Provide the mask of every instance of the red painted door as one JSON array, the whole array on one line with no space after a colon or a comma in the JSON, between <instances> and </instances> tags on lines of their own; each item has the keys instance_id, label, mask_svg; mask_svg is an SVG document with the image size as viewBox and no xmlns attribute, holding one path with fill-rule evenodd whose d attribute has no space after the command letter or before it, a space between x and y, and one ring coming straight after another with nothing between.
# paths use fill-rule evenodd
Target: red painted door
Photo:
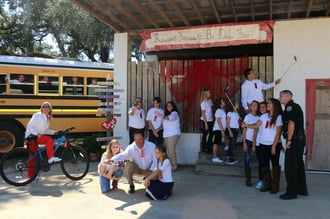
<instances>
[{"instance_id":1,"label":"red painted door","mask_svg":"<svg viewBox=\"0 0 330 219\"><path fill-rule=\"evenodd\" d=\"M306 79L306 123L307 157L307 169L311 170L330 171L330 134L329 136L330 130L330 79Z\"/></svg>"}]
</instances>

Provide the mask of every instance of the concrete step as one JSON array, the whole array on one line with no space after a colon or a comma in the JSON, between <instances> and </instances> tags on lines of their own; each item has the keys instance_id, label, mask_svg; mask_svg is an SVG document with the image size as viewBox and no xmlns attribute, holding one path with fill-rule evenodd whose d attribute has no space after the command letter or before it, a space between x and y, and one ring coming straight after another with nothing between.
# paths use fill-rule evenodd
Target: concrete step
<instances>
[{"instance_id":1,"label":"concrete step","mask_svg":"<svg viewBox=\"0 0 330 219\"><path fill-rule=\"evenodd\" d=\"M239 162L232 165L224 163L212 163L212 154L203 152L199 152L198 159L196 163L195 168L196 174L203 175L218 175L241 176L245 177L244 168L244 153L241 145L236 145L234 152L234 158ZM258 163L254 151L251 154L251 162L250 164L252 172L252 177L258 177ZM218 157L225 161L226 158L226 151L223 150L223 147L220 147L219 150L220 152Z\"/></svg>"}]
</instances>

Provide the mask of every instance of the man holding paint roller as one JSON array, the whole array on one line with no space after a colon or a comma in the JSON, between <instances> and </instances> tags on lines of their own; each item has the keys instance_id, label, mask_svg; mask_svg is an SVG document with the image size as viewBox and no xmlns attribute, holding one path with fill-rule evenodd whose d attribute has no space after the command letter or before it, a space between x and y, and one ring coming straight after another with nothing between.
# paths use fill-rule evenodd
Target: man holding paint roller
<instances>
[{"instance_id":1,"label":"man holding paint roller","mask_svg":"<svg viewBox=\"0 0 330 219\"><path fill-rule=\"evenodd\" d=\"M246 79L244 83L242 84L241 89L241 96L242 106L244 109L246 113L248 113L249 105L253 100L260 102L264 101L264 97L262 91L265 90L269 89L273 87L281 82L281 79L277 79L277 80L271 83L267 84L263 83L260 79L255 79L255 74L252 68L248 68L244 71L244 75Z\"/></svg>"}]
</instances>

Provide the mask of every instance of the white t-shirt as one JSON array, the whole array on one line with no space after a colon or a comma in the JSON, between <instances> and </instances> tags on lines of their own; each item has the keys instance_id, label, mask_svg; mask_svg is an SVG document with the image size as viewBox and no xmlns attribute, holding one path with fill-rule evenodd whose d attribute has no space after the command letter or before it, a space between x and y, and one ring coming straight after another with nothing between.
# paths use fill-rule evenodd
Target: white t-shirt
<instances>
[{"instance_id":1,"label":"white t-shirt","mask_svg":"<svg viewBox=\"0 0 330 219\"><path fill-rule=\"evenodd\" d=\"M248 105L254 100L260 102L264 101L264 97L262 91L265 90L266 90L275 86L275 82L274 82L267 84L263 83L262 81L257 79L254 79L250 81L249 80L245 80L241 87L241 95L242 107L246 110L248 109Z\"/></svg>"},{"instance_id":2,"label":"white t-shirt","mask_svg":"<svg viewBox=\"0 0 330 219\"><path fill-rule=\"evenodd\" d=\"M269 113L264 113L264 114L260 116L259 120L262 122L261 126L259 126L260 138L260 144L268 145L272 145L274 142L276 136L277 128L278 127L283 125L282 120L282 116L280 115L279 114L277 118L274 126L270 126L271 118L269 118Z\"/></svg>"},{"instance_id":3,"label":"white t-shirt","mask_svg":"<svg viewBox=\"0 0 330 219\"><path fill-rule=\"evenodd\" d=\"M131 111L132 113L132 108L133 107L129 108L128 115L129 117L128 126L133 128L140 129L144 128L145 126L145 114L143 109L142 108L138 109L136 109L134 115L130 115Z\"/></svg>"},{"instance_id":4,"label":"white t-shirt","mask_svg":"<svg viewBox=\"0 0 330 219\"><path fill-rule=\"evenodd\" d=\"M239 120L240 118L238 113L236 112L228 112L227 115L228 119L229 117L230 119L229 127L227 128L237 128L235 129L239 128L240 125Z\"/></svg>"},{"instance_id":5,"label":"white t-shirt","mask_svg":"<svg viewBox=\"0 0 330 219\"><path fill-rule=\"evenodd\" d=\"M205 115L207 122L211 122L213 121L212 110L213 103L211 99L206 100L202 101L200 105L201 109L201 110L205 110ZM200 119L203 120L202 115Z\"/></svg>"},{"instance_id":6,"label":"white t-shirt","mask_svg":"<svg viewBox=\"0 0 330 219\"><path fill-rule=\"evenodd\" d=\"M255 116L250 113L245 116L244 121L247 124L254 124L259 120L259 116ZM250 128L246 128L246 132L245 139L250 141L253 142L254 130L255 129Z\"/></svg>"},{"instance_id":7,"label":"white t-shirt","mask_svg":"<svg viewBox=\"0 0 330 219\"><path fill-rule=\"evenodd\" d=\"M182 134L181 133L180 126L180 119L178 114L176 111L172 111L168 116L169 120L163 120L163 137L169 137Z\"/></svg>"},{"instance_id":8,"label":"white t-shirt","mask_svg":"<svg viewBox=\"0 0 330 219\"><path fill-rule=\"evenodd\" d=\"M218 125L218 117L221 121L221 123L224 130L223 131L227 130L226 129L226 114L224 110L219 108L219 109L216 110L215 115L215 123L214 121L213 131L219 130L221 131L219 126Z\"/></svg>"},{"instance_id":9,"label":"white t-shirt","mask_svg":"<svg viewBox=\"0 0 330 219\"><path fill-rule=\"evenodd\" d=\"M173 182L172 169L171 163L169 159L168 158L164 160L162 164L158 161L157 160L157 165L155 165L154 171L158 169L162 171L162 173L159 179L162 182Z\"/></svg>"},{"instance_id":10,"label":"white t-shirt","mask_svg":"<svg viewBox=\"0 0 330 219\"><path fill-rule=\"evenodd\" d=\"M164 110L160 108L152 108L147 112L147 116L146 120L149 121L151 121L152 124L155 129L159 128L162 125L163 119L158 116L157 117L157 113L164 115L162 114L164 114ZM150 130L150 127L149 128Z\"/></svg>"}]
</instances>

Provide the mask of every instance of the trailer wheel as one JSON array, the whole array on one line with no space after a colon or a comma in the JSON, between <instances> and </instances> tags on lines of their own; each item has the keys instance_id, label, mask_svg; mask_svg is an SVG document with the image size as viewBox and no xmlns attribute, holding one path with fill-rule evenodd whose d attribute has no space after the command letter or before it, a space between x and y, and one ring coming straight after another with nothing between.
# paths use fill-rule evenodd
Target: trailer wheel
<instances>
[{"instance_id":1,"label":"trailer wheel","mask_svg":"<svg viewBox=\"0 0 330 219\"><path fill-rule=\"evenodd\" d=\"M20 128L15 125L11 123L5 123L7 122L3 123L0 123L0 153L4 153L9 151L13 149L15 146L18 147L23 147L24 141L24 133Z\"/></svg>"}]
</instances>

